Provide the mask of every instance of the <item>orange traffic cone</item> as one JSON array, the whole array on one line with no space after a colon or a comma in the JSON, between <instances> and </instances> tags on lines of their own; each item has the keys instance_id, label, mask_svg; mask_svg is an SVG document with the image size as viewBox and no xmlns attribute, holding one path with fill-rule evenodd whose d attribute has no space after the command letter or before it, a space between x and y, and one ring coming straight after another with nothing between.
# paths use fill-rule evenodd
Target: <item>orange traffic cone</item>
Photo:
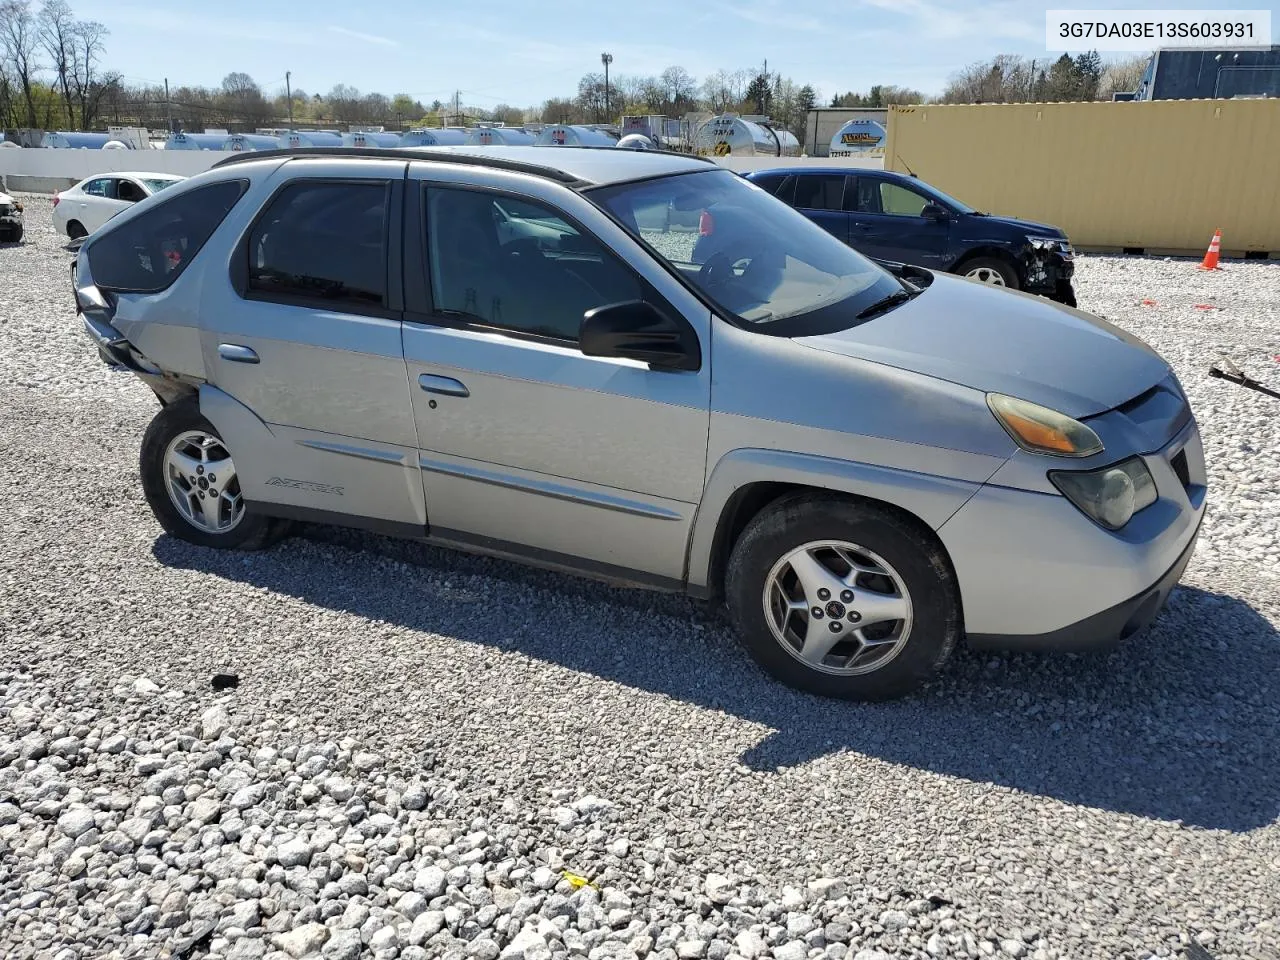
<instances>
[{"instance_id":1,"label":"orange traffic cone","mask_svg":"<svg viewBox=\"0 0 1280 960\"><path fill-rule=\"evenodd\" d=\"M1199 269L1204 270L1216 270L1220 269L1219 264L1221 241L1221 230L1219 227L1215 232Z\"/></svg>"}]
</instances>

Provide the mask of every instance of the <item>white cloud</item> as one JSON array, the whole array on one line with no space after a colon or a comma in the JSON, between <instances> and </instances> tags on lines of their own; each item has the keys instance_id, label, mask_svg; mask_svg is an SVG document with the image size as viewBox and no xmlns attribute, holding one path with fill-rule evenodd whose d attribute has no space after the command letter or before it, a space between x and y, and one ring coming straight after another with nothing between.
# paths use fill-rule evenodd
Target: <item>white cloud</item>
<instances>
[{"instance_id":1,"label":"white cloud","mask_svg":"<svg viewBox=\"0 0 1280 960\"><path fill-rule=\"evenodd\" d=\"M331 25L326 29L330 32L372 44L393 47L397 47L401 44L397 41L386 37L353 30L335 25Z\"/></svg>"}]
</instances>

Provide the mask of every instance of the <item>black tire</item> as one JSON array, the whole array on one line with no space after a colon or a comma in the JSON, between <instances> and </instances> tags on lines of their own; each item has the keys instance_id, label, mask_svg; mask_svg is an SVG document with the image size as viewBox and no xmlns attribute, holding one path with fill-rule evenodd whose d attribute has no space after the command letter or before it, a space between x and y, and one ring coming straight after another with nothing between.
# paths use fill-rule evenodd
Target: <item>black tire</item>
<instances>
[{"instance_id":1,"label":"black tire","mask_svg":"<svg viewBox=\"0 0 1280 960\"><path fill-rule=\"evenodd\" d=\"M726 572L725 595L730 620L749 653L767 672L789 686L817 695L850 700L887 700L905 695L935 675L950 655L962 633L959 593L949 561L941 547L909 521L885 508L827 494L809 493L782 499L758 514L747 526L733 548ZM835 676L808 666L785 648L772 632L764 611L764 591L771 569L787 553L804 544L826 540L843 540L876 553L899 574L911 599L912 624L905 643L891 659L870 673Z\"/></svg>"},{"instance_id":2,"label":"black tire","mask_svg":"<svg viewBox=\"0 0 1280 960\"><path fill-rule=\"evenodd\" d=\"M257 550L270 546L286 531L287 524L270 518L246 512L235 527L223 534L198 527L183 517L173 503L166 487L164 460L168 445L183 432L199 430L222 441L215 428L199 411L198 400L191 398L165 405L151 421L144 435L139 458L140 476L145 497L154 515L166 532L178 538L197 545L222 549Z\"/></svg>"},{"instance_id":3,"label":"black tire","mask_svg":"<svg viewBox=\"0 0 1280 960\"><path fill-rule=\"evenodd\" d=\"M985 268L997 272L1002 278L1006 287L1013 290L1021 289L1017 273L1012 264L1007 261L997 257L977 257L963 262L955 268L955 272L962 277L973 271Z\"/></svg>"},{"instance_id":4,"label":"black tire","mask_svg":"<svg viewBox=\"0 0 1280 960\"><path fill-rule=\"evenodd\" d=\"M67 233L69 238L73 240L82 238L87 236L88 232L80 222L76 220L70 220L67 225Z\"/></svg>"},{"instance_id":5,"label":"black tire","mask_svg":"<svg viewBox=\"0 0 1280 960\"><path fill-rule=\"evenodd\" d=\"M24 226L16 226L10 230L8 234L4 238L5 242L16 243L20 243L24 235Z\"/></svg>"}]
</instances>

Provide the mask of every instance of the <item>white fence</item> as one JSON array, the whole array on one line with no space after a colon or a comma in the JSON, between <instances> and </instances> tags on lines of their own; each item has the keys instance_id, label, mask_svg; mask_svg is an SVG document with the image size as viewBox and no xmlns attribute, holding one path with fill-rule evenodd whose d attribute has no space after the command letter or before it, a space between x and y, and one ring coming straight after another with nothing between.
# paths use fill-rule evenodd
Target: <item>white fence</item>
<instances>
[{"instance_id":1,"label":"white fence","mask_svg":"<svg viewBox=\"0 0 1280 960\"><path fill-rule=\"evenodd\" d=\"M0 149L0 177L9 189L33 192L52 192L64 189L89 176L122 171L154 172L190 176L203 172L225 157L239 155L230 152L195 150L155 150L143 151L123 150L23 149ZM815 165L829 167L883 169L883 158L814 158L802 157L730 156L714 159L727 168L737 171Z\"/></svg>"}]
</instances>

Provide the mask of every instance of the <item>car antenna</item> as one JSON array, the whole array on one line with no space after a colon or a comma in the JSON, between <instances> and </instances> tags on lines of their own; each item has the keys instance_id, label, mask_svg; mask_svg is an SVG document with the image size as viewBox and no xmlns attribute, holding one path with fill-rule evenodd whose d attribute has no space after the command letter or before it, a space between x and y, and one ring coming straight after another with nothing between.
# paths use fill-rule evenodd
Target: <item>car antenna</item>
<instances>
[{"instance_id":1,"label":"car antenna","mask_svg":"<svg viewBox=\"0 0 1280 960\"><path fill-rule=\"evenodd\" d=\"M909 175L914 178L917 178L917 176L911 168L906 163L901 157L900 154L895 153L896 158L906 169Z\"/></svg>"}]
</instances>

